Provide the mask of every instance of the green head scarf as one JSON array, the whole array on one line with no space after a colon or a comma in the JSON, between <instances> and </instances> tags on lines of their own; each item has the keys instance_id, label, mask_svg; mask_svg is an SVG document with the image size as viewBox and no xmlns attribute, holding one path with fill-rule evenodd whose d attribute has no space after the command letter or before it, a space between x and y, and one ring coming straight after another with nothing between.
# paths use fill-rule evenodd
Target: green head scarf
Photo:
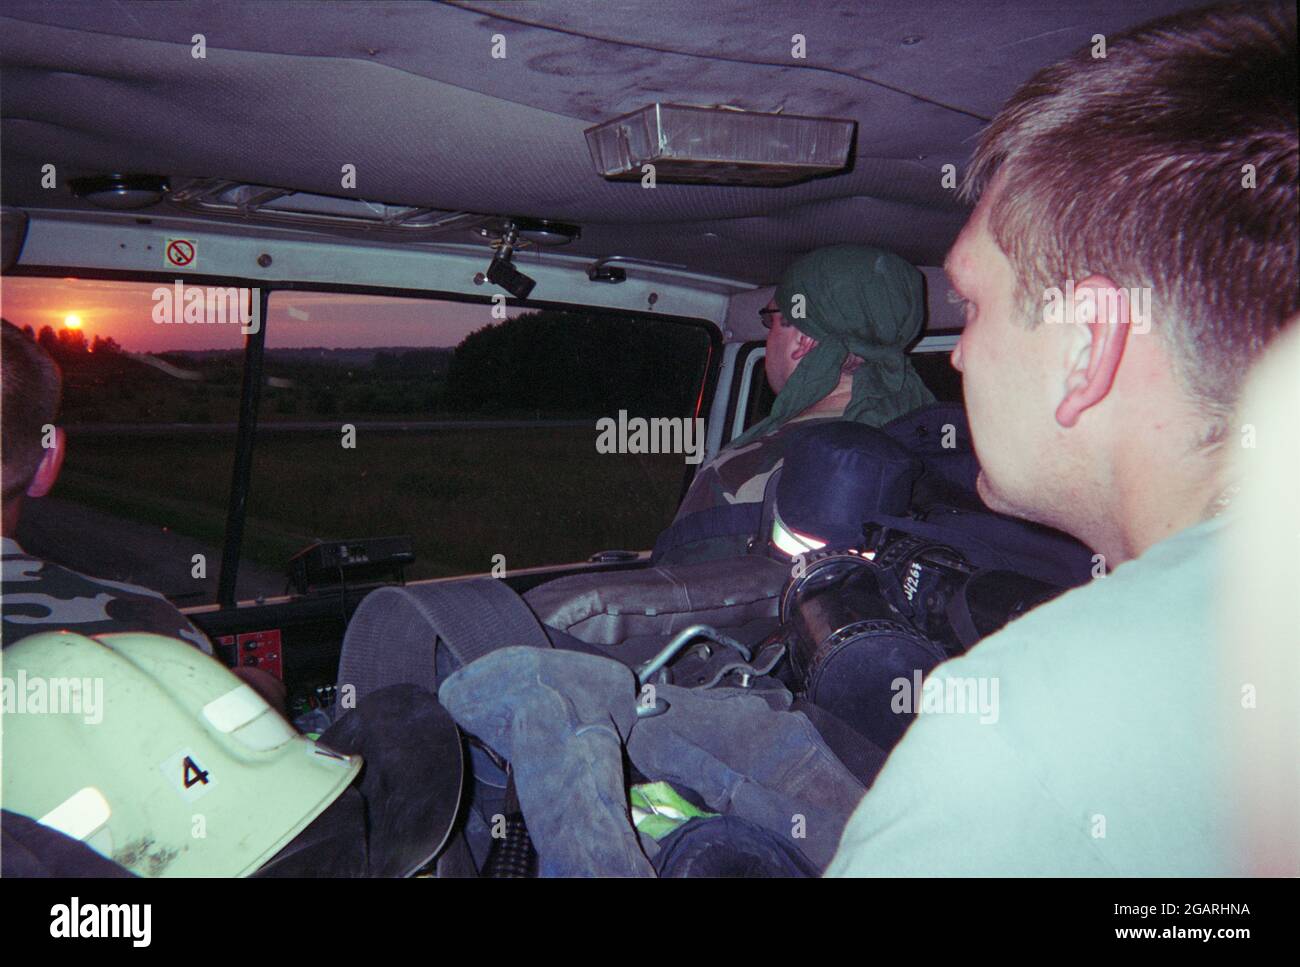
<instances>
[{"instance_id":1,"label":"green head scarf","mask_svg":"<svg viewBox=\"0 0 1300 967\"><path fill-rule=\"evenodd\" d=\"M853 375L851 400L842 418L878 427L934 399L908 361L903 349L921 332L925 309L923 277L919 270L895 254L868 246L840 245L814 251L795 262L785 274L774 296L785 321L818 341L818 345L800 361L775 400L770 415L730 444L743 444L771 432L830 394L840 381L842 364L850 353L865 360ZM800 314L795 296L802 296L803 310Z\"/></svg>"}]
</instances>

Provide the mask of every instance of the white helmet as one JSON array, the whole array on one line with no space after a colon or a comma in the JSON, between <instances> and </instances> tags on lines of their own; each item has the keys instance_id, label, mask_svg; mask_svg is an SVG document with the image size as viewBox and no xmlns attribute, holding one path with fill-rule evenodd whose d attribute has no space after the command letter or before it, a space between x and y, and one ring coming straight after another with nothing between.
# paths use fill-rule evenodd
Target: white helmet
<instances>
[{"instance_id":1,"label":"white helmet","mask_svg":"<svg viewBox=\"0 0 1300 967\"><path fill-rule=\"evenodd\" d=\"M352 781L362 766L360 757L337 754L299 734L254 691L213 658L178 640L146 633L109 634L91 638L65 631L32 635L2 650L3 702L0 729L3 806L59 830L142 876L242 876L254 872L318 816Z\"/></svg>"}]
</instances>

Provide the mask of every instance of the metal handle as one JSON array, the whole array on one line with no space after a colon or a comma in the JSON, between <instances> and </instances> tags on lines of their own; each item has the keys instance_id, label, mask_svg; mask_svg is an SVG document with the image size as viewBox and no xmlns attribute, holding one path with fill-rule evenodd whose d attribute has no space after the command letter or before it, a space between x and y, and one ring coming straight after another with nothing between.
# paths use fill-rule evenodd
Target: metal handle
<instances>
[{"instance_id":1,"label":"metal handle","mask_svg":"<svg viewBox=\"0 0 1300 967\"><path fill-rule=\"evenodd\" d=\"M750 649L740 642L723 634L710 626L702 624L696 624L687 627L673 637L667 645L652 659L637 669L637 678L639 686L646 684L652 676L660 670L687 644L696 638L703 637L739 651L747 661L753 661Z\"/></svg>"}]
</instances>

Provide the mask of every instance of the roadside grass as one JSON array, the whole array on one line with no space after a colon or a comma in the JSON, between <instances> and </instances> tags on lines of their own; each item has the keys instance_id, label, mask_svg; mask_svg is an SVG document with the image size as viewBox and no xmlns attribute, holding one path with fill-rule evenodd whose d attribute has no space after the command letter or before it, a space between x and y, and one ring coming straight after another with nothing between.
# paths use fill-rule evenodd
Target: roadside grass
<instances>
[{"instance_id":1,"label":"roadside grass","mask_svg":"<svg viewBox=\"0 0 1300 967\"><path fill-rule=\"evenodd\" d=\"M339 432L262 434L256 446L242 557L269 568L282 569L289 556L312 540L410 534L418 557L407 578L436 577L489 571L499 553L508 569L585 560L592 553L611 548L646 549L672 517L686 468L681 455L608 455L595 452L595 428L539 426L525 429L447 429L423 432L360 431L354 449L343 449ZM184 434L162 436L88 436L74 439L56 494L143 524L163 526L218 547L222 546L234 446L233 434Z\"/></svg>"}]
</instances>

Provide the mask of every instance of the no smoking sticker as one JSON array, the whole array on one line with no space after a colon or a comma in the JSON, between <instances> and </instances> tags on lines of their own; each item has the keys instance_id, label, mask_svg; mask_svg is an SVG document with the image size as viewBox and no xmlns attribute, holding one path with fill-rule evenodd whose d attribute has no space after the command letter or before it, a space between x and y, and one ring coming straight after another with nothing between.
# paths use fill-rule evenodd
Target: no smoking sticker
<instances>
[{"instance_id":1,"label":"no smoking sticker","mask_svg":"<svg viewBox=\"0 0 1300 967\"><path fill-rule=\"evenodd\" d=\"M182 238L167 238L165 245L165 264L170 267L188 267L194 262L196 255L196 244L194 240Z\"/></svg>"}]
</instances>

